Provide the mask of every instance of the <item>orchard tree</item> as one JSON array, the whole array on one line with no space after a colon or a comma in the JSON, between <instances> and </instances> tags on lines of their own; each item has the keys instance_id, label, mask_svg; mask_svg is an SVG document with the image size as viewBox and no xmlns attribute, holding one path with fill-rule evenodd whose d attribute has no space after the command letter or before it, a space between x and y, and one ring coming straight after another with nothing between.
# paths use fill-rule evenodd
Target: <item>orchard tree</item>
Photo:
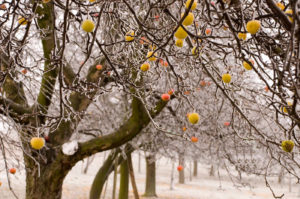
<instances>
[{"instance_id":1,"label":"orchard tree","mask_svg":"<svg viewBox=\"0 0 300 199\"><path fill-rule=\"evenodd\" d=\"M77 0L45 0L39 1L26 0L14 1L2 1L0 22L1 26L1 116L7 132L1 132L1 139L4 161L10 165L7 154L15 148L22 149L26 174L26 199L36 199L47 195L49 199L61 197L63 179L77 162L96 153L120 147L141 133L150 122L156 130L166 135L181 131L182 127L180 123L165 123L175 118L189 122L194 133L204 132L198 144L219 145L218 152L224 150L220 158L225 156L232 163L237 165L242 148L255 146L267 149L265 169L267 175L271 163L275 161L298 179L299 162L297 146L299 146L299 114L298 105L300 86L299 71L299 22L297 1L251 0L247 1L233 0L204 1L200 3L195 0L151 0L146 2L141 0L124 0L116 1L94 0L87 1ZM209 82L212 87L202 94L210 106L195 92ZM213 111L212 121L204 117L208 111L219 108L220 112ZM230 131L225 131L223 122L231 122ZM165 110L163 119L154 118ZM11 139L16 131L19 139ZM172 95L167 92L172 89L176 92ZM172 111L165 109L166 104L171 107ZM208 129L216 129L213 133L204 130ZM225 120L219 123L218 116ZM223 102L228 106L222 109ZM215 97L217 102L213 104ZM280 149L282 144L284 151Z\"/></svg>"}]
</instances>

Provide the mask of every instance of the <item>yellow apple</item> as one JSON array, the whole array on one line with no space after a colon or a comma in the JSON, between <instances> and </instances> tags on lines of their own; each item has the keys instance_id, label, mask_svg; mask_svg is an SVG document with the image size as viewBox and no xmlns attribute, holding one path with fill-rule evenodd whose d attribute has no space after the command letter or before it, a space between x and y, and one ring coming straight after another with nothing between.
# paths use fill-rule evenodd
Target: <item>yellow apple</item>
<instances>
[{"instance_id":1,"label":"yellow apple","mask_svg":"<svg viewBox=\"0 0 300 199\"><path fill-rule=\"evenodd\" d=\"M192 12L190 12L185 18L182 23L184 26L188 26L192 24L194 20L194 16ZM184 13L182 13L181 15L181 19L183 17Z\"/></svg>"},{"instance_id":2,"label":"yellow apple","mask_svg":"<svg viewBox=\"0 0 300 199\"><path fill-rule=\"evenodd\" d=\"M84 31L87 32L92 32L94 29L95 25L93 21L91 20L85 20L83 21L81 26Z\"/></svg>"},{"instance_id":3,"label":"yellow apple","mask_svg":"<svg viewBox=\"0 0 300 199\"><path fill-rule=\"evenodd\" d=\"M143 72L145 72L149 70L150 68L150 64L146 62L147 63L142 64L140 68Z\"/></svg>"},{"instance_id":4,"label":"yellow apple","mask_svg":"<svg viewBox=\"0 0 300 199\"><path fill-rule=\"evenodd\" d=\"M231 81L231 75L227 73L222 75L222 79L224 83L230 83Z\"/></svg>"},{"instance_id":5,"label":"yellow apple","mask_svg":"<svg viewBox=\"0 0 300 199\"><path fill-rule=\"evenodd\" d=\"M149 61L155 61L157 57L157 53L154 53L153 55L153 51L149 51L147 54L147 57Z\"/></svg>"},{"instance_id":6,"label":"yellow apple","mask_svg":"<svg viewBox=\"0 0 300 199\"><path fill-rule=\"evenodd\" d=\"M199 118L200 118L198 113L191 113L188 115L188 119L191 124L197 124L199 120Z\"/></svg>"},{"instance_id":7,"label":"yellow apple","mask_svg":"<svg viewBox=\"0 0 300 199\"><path fill-rule=\"evenodd\" d=\"M33 137L30 142L32 148L38 150L44 147L45 143L45 142L44 138L38 137Z\"/></svg>"},{"instance_id":8,"label":"yellow apple","mask_svg":"<svg viewBox=\"0 0 300 199\"><path fill-rule=\"evenodd\" d=\"M179 27L175 33L174 36L178 39L182 39L182 40L186 38L188 35L188 33L181 27Z\"/></svg>"},{"instance_id":9,"label":"yellow apple","mask_svg":"<svg viewBox=\"0 0 300 199\"><path fill-rule=\"evenodd\" d=\"M191 10L195 10L197 6L197 0L194 0L194 1L191 7ZM187 0L185 4L187 9L188 8L189 8L191 1L192 0Z\"/></svg>"},{"instance_id":10,"label":"yellow apple","mask_svg":"<svg viewBox=\"0 0 300 199\"><path fill-rule=\"evenodd\" d=\"M260 21L256 20L252 20L248 22L246 26L246 30L251 34L252 34L252 35L257 33L259 30L261 26Z\"/></svg>"}]
</instances>

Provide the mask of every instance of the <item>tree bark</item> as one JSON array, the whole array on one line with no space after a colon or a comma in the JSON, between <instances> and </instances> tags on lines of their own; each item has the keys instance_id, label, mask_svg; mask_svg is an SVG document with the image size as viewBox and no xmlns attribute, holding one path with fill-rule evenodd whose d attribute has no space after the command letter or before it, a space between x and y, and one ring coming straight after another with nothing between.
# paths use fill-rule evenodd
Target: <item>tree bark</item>
<instances>
[{"instance_id":1,"label":"tree bark","mask_svg":"<svg viewBox=\"0 0 300 199\"><path fill-rule=\"evenodd\" d=\"M174 190L174 172L175 168L174 170L175 166L174 164L175 164L172 160L172 166L171 175L170 186L170 190Z\"/></svg>"},{"instance_id":2,"label":"tree bark","mask_svg":"<svg viewBox=\"0 0 300 199\"><path fill-rule=\"evenodd\" d=\"M117 180L117 176L118 164L116 160L115 159L114 166L114 171L113 186L112 195L112 199L115 199L116 197L116 190Z\"/></svg>"},{"instance_id":3,"label":"tree bark","mask_svg":"<svg viewBox=\"0 0 300 199\"><path fill-rule=\"evenodd\" d=\"M47 197L47 199L60 199L62 195L62 189L63 181L68 172L71 170L71 167L62 168L60 164L51 163L50 165L46 165L40 164L40 171L39 173L38 168L39 167L35 166L30 167L26 166L26 199L41 199Z\"/></svg>"},{"instance_id":4,"label":"tree bark","mask_svg":"<svg viewBox=\"0 0 300 199\"><path fill-rule=\"evenodd\" d=\"M115 159L118 155L119 151L117 151L113 150L109 155L107 159L104 162L102 166L98 171L95 177L90 191L90 195L89 198L92 199L99 199L104 185L109 175L113 169L114 164L113 163Z\"/></svg>"},{"instance_id":5,"label":"tree bark","mask_svg":"<svg viewBox=\"0 0 300 199\"><path fill-rule=\"evenodd\" d=\"M115 170L115 175L117 174L117 170L116 167L124 161L123 157L120 153L121 151L118 147L118 149L111 151L107 158L104 162L100 169L98 171L95 177L91 188L90 193L89 199L100 199L103 188L105 183L111 172ZM127 155L131 154L134 150L131 145L127 144L125 148L126 152L126 156Z\"/></svg>"},{"instance_id":6,"label":"tree bark","mask_svg":"<svg viewBox=\"0 0 300 199\"><path fill-rule=\"evenodd\" d=\"M179 157L179 165L182 165L183 167L184 168L180 171L179 172L179 182L180 184L184 184L185 182L184 169L185 171L184 164L184 159L183 155L180 154Z\"/></svg>"},{"instance_id":7,"label":"tree bark","mask_svg":"<svg viewBox=\"0 0 300 199\"><path fill-rule=\"evenodd\" d=\"M128 195L129 181L129 179L128 164L127 160L125 160L121 163L120 170L120 182L119 195L119 199L128 199Z\"/></svg>"},{"instance_id":8,"label":"tree bark","mask_svg":"<svg viewBox=\"0 0 300 199\"><path fill-rule=\"evenodd\" d=\"M212 164L210 169L209 176L215 176L215 169L213 164Z\"/></svg>"},{"instance_id":9,"label":"tree bark","mask_svg":"<svg viewBox=\"0 0 300 199\"><path fill-rule=\"evenodd\" d=\"M194 165L193 176L197 177L198 171L198 166L197 162L198 164L197 160L194 160Z\"/></svg>"},{"instance_id":10,"label":"tree bark","mask_svg":"<svg viewBox=\"0 0 300 199\"><path fill-rule=\"evenodd\" d=\"M130 153L128 156L127 162L128 160L129 175L130 173L131 182L134 194L135 199L139 199L138 189L137 188L135 179L133 166L132 163L132 157Z\"/></svg>"},{"instance_id":11,"label":"tree bark","mask_svg":"<svg viewBox=\"0 0 300 199\"><path fill-rule=\"evenodd\" d=\"M156 190L156 168L155 155L149 155L151 156L146 156L146 181L145 192L144 196L149 197L157 197Z\"/></svg>"}]
</instances>

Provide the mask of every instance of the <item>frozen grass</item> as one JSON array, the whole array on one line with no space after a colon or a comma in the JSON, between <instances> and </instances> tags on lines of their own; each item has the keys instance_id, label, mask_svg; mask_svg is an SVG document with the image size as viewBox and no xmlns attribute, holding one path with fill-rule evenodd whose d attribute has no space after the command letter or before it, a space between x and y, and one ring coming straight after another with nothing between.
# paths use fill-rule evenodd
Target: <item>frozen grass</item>
<instances>
[{"instance_id":1,"label":"frozen grass","mask_svg":"<svg viewBox=\"0 0 300 199\"><path fill-rule=\"evenodd\" d=\"M242 199L273 199L272 195L268 188L267 189L262 178L243 175L243 182L249 183L251 187L244 187L237 189L232 183L224 170L221 170L221 182L217 176L213 177L209 177L209 171L210 165L199 165L198 172L198 177L193 177L191 182L190 179L189 164L185 165L186 184L178 184L178 175L176 170L175 173L175 186L174 190L170 190L171 163L165 159L160 159L157 163L157 194L159 199ZM103 161L103 154L98 154L90 166L86 175L81 172L84 168L86 161L84 163L80 162L75 166L66 178L63 187L63 199L88 199L89 190L94 176ZM299 198L300 185L295 184L295 180L292 180L291 192L289 192L289 178L285 177L284 183L280 185L276 183L276 177L270 180L276 194L280 195L284 193L286 199L294 199ZM24 171L18 171L15 175L11 176L12 186L20 199L24 199L25 185L25 178ZM138 172L138 157L136 153L134 156L134 166L137 184L140 195L142 195L144 191L145 175L145 161L142 157L141 173ZM0 188L0 199L14 199L8 188L5 173L1 171L0 180L3 184ZM108 181L105 199L110 199L112 191L112 174ZM130 187L130 198L133 198L131 186Z\"/></svg>"}]
</instances>

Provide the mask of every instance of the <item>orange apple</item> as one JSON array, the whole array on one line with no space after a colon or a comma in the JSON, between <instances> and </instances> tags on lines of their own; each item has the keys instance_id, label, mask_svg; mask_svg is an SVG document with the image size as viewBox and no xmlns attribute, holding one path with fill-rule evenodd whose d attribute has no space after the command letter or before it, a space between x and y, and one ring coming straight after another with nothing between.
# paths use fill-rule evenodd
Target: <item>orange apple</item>
<instances>
[{"instance_id":1,"label":"orange apple","mask_svg":"<svg viewBox=\"0 0 300 199\"><path fill-rule=\"evenodd\" d=\"M170 89L168 92L169 95L172 95L174 93L174 89Z\"/></svg>"},{"instance_id":2,"label":"orange apple","mask_svg":"<svg viewBox=\"0 0 300 199\"><path fill-rule=\"evenodd\" d=\"M185 127L183 127L182 130L185 131L188 129Z\"/></svg>"},{"instance_id":3,"label":"orange apple","mask_svg":"<svg viewBox=\"0 0 300 199\"><path fill-rule=\"evenodd\" d=\"M194 136L191 137L191 142L195 143L198 142L198 138Z\"/></svg>"},{"instance_id":4,"label":"orange apple","mask_svg":"<svg viewBox=\"0 0 300 199\"><path fill-rule=\"evenodd\" d=\"M183 166L179 165L177 168L178 171L182 171L183 170Z\"/></svg>"},{"instance_id":5,"label":"orange apple","mask_svg":"<svg viewBox=\"0 0 300 199\"><path fill-rule=\"evenodd\" d=\"M27 73L27 69L23 69L21 72L23 72L21 73L25 75Z\"/></svg>"},{"instance_id":6,"label":"orange apple","mask_svg":"<svg viewBox=\"0 0 300 199\"><path fill-rule=\"evenodd\" d=\"M100 70L104 67L103 66L99 64L100 65L96 65L96 69L99 70Z\"/></svg>"},{"instance_id":7,"label":"orange apple","mask_svg":"<svg viewBox=\"0 0 300 199\"><path fill-rule=\"evenodd\" d=\"M210 35L212 30L209 28L208 27L205 31L205 33L208 37Z\"/></svg>"},{"instance_id":8,"label":"orange apple","mask_svg":"<svg viewBox=\"0 0 300 199\"><path fill-rule=\"evenodd\" d=\"M15 174L16 173L16 169L15 168L11 168L10 170L9 168L9 172L12 174Z\"/></svg>"},{"instance_id":9,"label":"orange apple","mask_svg":"<svg viewBox=\"0 0 300 199\"><path fill-rule=\"evenodd\" d=\"M164 61L163 64L164 67L167 67L168 66L168 62L166 61Z\"/></svg>"}]
</instances>

